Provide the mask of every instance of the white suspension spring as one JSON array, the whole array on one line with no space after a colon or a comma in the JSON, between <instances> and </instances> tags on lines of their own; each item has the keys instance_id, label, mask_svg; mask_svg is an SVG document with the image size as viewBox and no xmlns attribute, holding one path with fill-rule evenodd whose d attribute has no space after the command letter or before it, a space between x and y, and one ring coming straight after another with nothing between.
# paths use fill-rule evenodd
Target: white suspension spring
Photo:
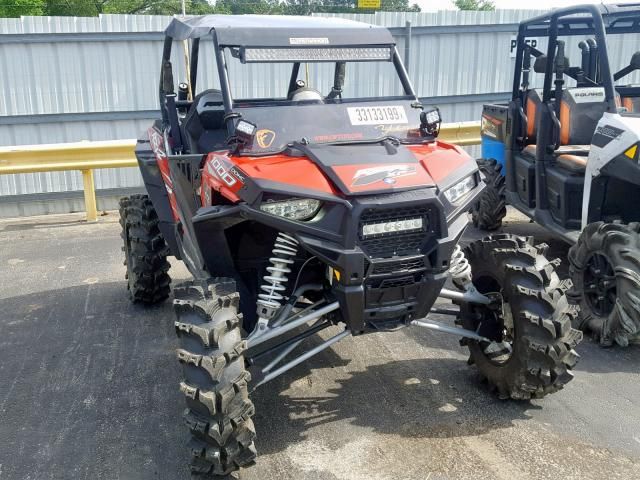
<instances>
[{"instance_id":1,"label":"white suspension spring","mask_svg":"<svg viewBox=\"0 0 640 480\"><path fill-rule=\"evenodd\" d=\"M264 293L260 293L257 300L258 308L258 316L261 318L271 318L277 310L281 307L284 297L281 292L286 290L285 284L289 281L287 275L291 272L290 265L294 263L293 257L296 255L299 243L296 239L289 235L283 233L279 233L275 241L272 251L272 255L269 259L271 266L266 268L269 274L263 277L264 282L260 288Z\"/></svg>"},{"instance_id":2,"label":"white suspension spring","mask_svg":"<svg viewBox=\"0 0 640 480\"><path fill-rule=\"evenodd\" d=\"M463 288L471 282L472 276L471 267L464 253L459 244L454 249L450 262L449 273L454 284L460 288Z\"/></svg>"}]
</instances>

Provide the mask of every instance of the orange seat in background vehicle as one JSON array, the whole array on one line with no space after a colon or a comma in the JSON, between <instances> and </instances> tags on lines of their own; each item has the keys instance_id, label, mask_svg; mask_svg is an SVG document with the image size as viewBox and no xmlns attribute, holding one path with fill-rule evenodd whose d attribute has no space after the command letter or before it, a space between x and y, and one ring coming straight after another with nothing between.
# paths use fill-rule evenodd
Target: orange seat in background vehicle
<instances>
[{"instance_id":1,"label":"orange seat in background vehicle","mask_svg":"<svg viewBox=\"0 0 640 480\"><path fill-rule=\"evenodd\" d=\"M640 112L640 97L622 97L622 106L627 109L628 112Z\"/></svg>"},{"instance_id":2,"label":"orange seat in background vehicle","mask_svg":"<svg viewBox=\"0 0 640 480\"><path fill-rule=\"evenodd\" d=\"M586 163L590 148L591 140L599 121L604 113L606 106L604 102L604 89L600 87L587 87L585 88L567 88L563 92L560 108L560 141L561 145L554 153L558 165L566 169L576 172L583 172L586 167ZM529 141L536 142L536 120L537 112L542 104L539 90L530 90L527 96L527 134ZM536 150L536 145L532 144L524 147L523 152L535 158Z\"/></svg>"}]
</instances>

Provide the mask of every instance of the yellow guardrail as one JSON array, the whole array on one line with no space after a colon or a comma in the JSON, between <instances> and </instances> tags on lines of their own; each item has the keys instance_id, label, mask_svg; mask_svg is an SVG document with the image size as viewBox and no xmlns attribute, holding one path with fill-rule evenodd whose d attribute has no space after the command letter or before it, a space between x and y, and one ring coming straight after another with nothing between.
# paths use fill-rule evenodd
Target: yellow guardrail
<instances>
[{"instance_id":1,"label":"yellow guardrail","mask_svg":"<svg viewBox=\"0 0 640 480\"><path fill-rule=\"evenodd\" d=\"M11 174L59 171L80 171L83 176L84 196L87 221L97 221L97 208L95 186L93 171L97 169L110 168L133 167L137 166L134 150L137 140L125 140L84 142L0 147L0 174ZM457 123L442 124L439 139L463 146L480 144L480 122L461 122Z\"/></svg>"}]
</instances>

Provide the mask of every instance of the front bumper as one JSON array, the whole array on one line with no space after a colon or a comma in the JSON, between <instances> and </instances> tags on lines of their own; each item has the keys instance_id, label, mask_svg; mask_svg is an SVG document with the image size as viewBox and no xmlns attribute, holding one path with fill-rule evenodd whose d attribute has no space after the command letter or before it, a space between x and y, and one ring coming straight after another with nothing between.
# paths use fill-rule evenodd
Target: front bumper
<instances>
[{"instance_id":1,"label":"front bumper","mask_svg":"<svg viewBox=\"0 0 640 480\"><path fill-rule=\"evenodd\" d=\"M267 214L259 210L259 202L201 209L193 219L196 236L210 241L212 234L243 220L254 220L295 236L301 247L338 272L332 279L332 293L339 302L341 318L354 334L426 317L447 278L450 257L468 222L466 212L484 187L478 177L477 186L458 204L451 206L436 188L428 188L371 196L364 196L333 202L325 200L325 206L319 219L309 222L296 222ZM369 218L379 219L412 218L418 215L424 218L424 230L417 234L390 234L371 239L363 238L361 224Z\"/></svg>"}]
</instances>

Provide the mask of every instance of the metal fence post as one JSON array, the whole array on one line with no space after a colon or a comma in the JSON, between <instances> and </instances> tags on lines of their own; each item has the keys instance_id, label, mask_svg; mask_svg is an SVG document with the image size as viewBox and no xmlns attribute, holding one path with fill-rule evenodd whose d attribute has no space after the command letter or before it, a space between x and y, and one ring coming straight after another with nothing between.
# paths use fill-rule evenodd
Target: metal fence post
<instances>
[{"instance_id":1,"label":"metal fence post","mask_svg":"<svg viewBox=\"0 0 640 480\"><path fill-rule=\"evenodd\" d=\"M86 215L86 220L90 222L97 221L97 205L93 170L90 169L86 170L82 170L84 189L84 196Z\"/></svg>"}]
</instances>

